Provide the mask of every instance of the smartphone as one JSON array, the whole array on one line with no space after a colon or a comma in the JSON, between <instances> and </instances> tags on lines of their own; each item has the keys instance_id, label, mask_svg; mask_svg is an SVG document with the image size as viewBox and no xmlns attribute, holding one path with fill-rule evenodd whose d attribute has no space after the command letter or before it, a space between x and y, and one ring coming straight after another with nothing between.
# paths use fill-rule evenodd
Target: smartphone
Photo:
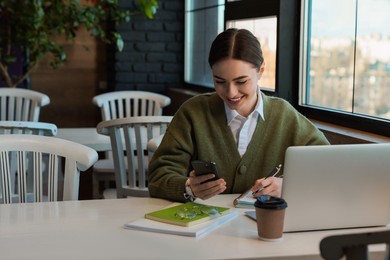
<instances>
[{"instance_id":1,"label":"smartphone","mask_svg":"<svg viewBox=\"0 0 390 260\"><path fill-rule=\"evenodd\" d=\"M214 178L201 182L203 183L219 179L220 177L218 171L217 166L215 162L209 162L197 160L193 161L191 163L196 175L199 176L206 174L212 173L216 176Z\"/></svg>"}]
</instances>

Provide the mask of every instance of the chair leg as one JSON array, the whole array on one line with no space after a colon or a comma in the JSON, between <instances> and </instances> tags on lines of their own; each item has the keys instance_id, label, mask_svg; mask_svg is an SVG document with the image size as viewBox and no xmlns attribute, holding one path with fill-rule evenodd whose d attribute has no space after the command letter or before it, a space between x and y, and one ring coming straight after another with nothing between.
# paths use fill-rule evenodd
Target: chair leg
<instances>
[{"instance_id":1,"label":"chair leg","mask_svg":"<svg viewBox=\"0 0 390 260\"><path fill-rule=\"evenodd\" d=\"M92 182L93 188L92 186L93 192L93 199L100 199L102 198L100 194L100 182L98 178L94 176L92 178Z\"/></svg>"},{"instance_id":2,"label":"chair leg","mask_svg":"<svg viewBox=\"0 0 390 260\"><path fill-rule=\"evenodd\" d=\"M112 180L107 179L107 176L99 177L96 176L97 172L96 174L95 172L92 178L93 192L93 199L102 199L103 197L103 193L105 189L109 189L112 186L116 187L115 186L115 182L111 181Z\"/></svg>"},{"instance_id":3,"label":"chair leg","mask_svg":"<svg viewBox=\"0 0 390 260\"><path fill-rule=\"evenodd\" d=\"M354 246L343 249L345 250L346 259L349 260L365 260L369 259L368 256L368 249L367 245L361 245L357 246Z\"/></svg>"}]
</instances>

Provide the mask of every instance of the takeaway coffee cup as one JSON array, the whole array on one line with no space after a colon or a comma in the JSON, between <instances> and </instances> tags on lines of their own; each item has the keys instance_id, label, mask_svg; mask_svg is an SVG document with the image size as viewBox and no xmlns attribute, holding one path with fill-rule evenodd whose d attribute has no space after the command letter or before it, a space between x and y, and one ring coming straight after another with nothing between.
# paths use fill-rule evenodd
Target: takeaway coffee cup
<instances>
[{"instance_id":1,"label":"takeaway coffee cup","mask_svg":"<svg viewBox=\"0 0 390 260\"><path fill-rule=\"evenodd\" d=\"M281 198L273 196L267 195L262 195L257 198L255 205L257 226L259 238L266 241L278 241L282 239L283 234L283 230L285 211L287 204L285 200Z\"/></svg>"}]
</instances>

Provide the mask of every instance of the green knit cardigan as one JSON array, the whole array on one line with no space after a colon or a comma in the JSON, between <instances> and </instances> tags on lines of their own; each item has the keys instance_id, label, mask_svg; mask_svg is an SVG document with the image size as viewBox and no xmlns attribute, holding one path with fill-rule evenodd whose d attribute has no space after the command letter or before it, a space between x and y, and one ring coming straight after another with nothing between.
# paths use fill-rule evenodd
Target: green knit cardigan
<instances>
[{"instance_id":1,"label":"green knit cardigan","mask_svg":"<svg viewBox=\"0 0 390 260\"><path fill-rule=\"evenodd\" d=\"M284 162L285 151L289 146L308 145L319 145L330 144L323 133L319 130L306 118L292 107L289 103L282 99L262 94L264 109L264 120L260 117L251 140L244 155L240 157L233 135L227 123L223 102L216 93L207 93L192 98L185 102L176 113L166 132L160 145L154 154L149 166L148 177L148 187L151 196L176 201L184 201L185 184L188 174L191 169L191 160L215 161L218 167L220 176L227 182L227 188L224 193L241 193L253 184L255 180L263 177L279 164Z\"/></svg>"}]
</instances>

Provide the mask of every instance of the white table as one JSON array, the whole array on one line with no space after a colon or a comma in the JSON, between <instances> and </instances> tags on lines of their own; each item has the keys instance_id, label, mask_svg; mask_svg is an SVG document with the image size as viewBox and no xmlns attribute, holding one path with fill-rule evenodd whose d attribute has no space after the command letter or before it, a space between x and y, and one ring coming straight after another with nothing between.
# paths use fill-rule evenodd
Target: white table
<instances>
[{"instance_id":1,"label":"white table","mask_svg":"<svg viewBox=\"0 0 390 260\"><path fill-rule=\"evenodd\" d=\"M56 138L57 137L76 142L90 147L98 151L108 151L112 150L109 136L102 135L97 133L96 128L90 127L92 128L59 128Z\"/></svg>"},{"instance_id":2,"label":"white table","mask_svg":"<svg viewBox=\"0 0 390 260\"><path fill-rule=\"evenodd\" d=\"M319 259L319 242L325 236L350 232L360 232L387 229L381 228L313 232L288 233L284 235L283 242L265 242L258 239L257 234L256 223L242 214L203 237L196 238L123 229L123 224L141 217L147 212L159 209L172 203L161 199L143 198L130 198L126 199L55 202L27 204L0 205L0 259L122 259L251 259L311 259ZM224 206L230 206L235 195L221 195L207 201L208 204ZM384 246L370 247L377 255L383 254ZM246 210L240 209L241 213Z\"/></svg>"},{"instance_id":3,"label":"white table","mask_svg":"<svg viewBox=\"0 0 390 260\"><path fill-rule=\"evenodd\" d=\"M111 151L111 145L109 136L102 135L97 133L96 128L58 128L58 132L56 136L57 137L76 142L90 147L98 151ZM149 141L147 146L150 151L153 152L155 151L161 142L164 135L161 135L154 138Z\"/></svg>"}]
</instances>

